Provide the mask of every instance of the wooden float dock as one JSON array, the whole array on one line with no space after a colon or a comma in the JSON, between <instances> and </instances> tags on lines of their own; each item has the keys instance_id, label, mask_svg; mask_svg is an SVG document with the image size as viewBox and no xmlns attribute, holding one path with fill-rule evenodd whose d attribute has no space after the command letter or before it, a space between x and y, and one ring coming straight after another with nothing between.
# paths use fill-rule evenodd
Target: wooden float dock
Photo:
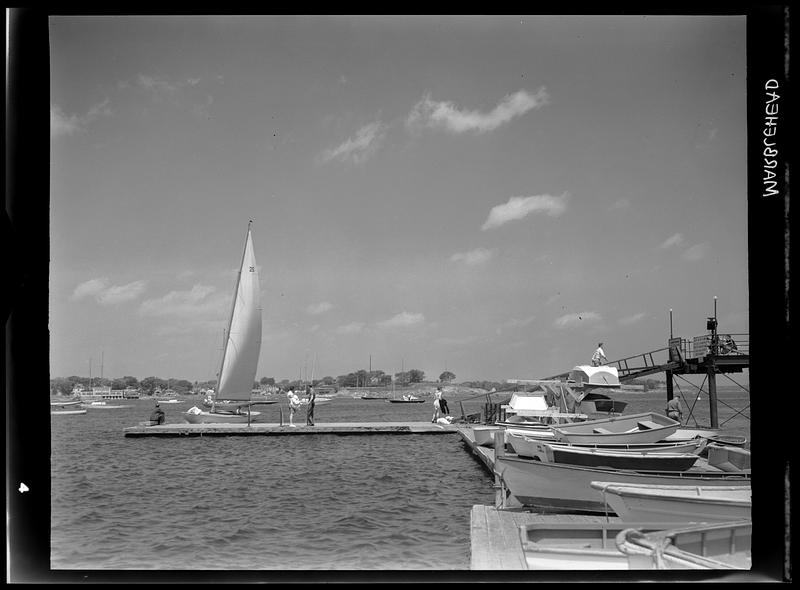
<instances>
[{"instance_id":1,"label":"wooden float dock","mask_svg":"<svg viewBox=\"0 0 800 590\"><path fill-rule=\"evenodd\" d=\"M519 529L521 525L564 523L579 523L584 524L621 521L618 516L579 515L575 514L543 514L525 510L515 497L507 494L505 486L494 470L495 460L495 448L478 445L475 439L472 428L462 426L457 432L476 457L495 478L495 487L497 491L495 506L475 505L471 508L470 521L470 570L494 570L513 571L528 570Z\"/></svg>"},{"instance_id":2,"label":"wooden float dock","mask_svg":"<svg viewBox=\"0 0 800 590\"><path fill-rule=\"evenodd\" d=\"M423 422L327 423L318 423L313 426L299 424L295 426L255 422L250 424L205 424L171 423L149 426L136 426L124 428L125 437L153 437L210 436L271 436L324 434L347 435L390 434L455 434L459 428L455 425L446 425Z\"/></svg>"}]
</instances>

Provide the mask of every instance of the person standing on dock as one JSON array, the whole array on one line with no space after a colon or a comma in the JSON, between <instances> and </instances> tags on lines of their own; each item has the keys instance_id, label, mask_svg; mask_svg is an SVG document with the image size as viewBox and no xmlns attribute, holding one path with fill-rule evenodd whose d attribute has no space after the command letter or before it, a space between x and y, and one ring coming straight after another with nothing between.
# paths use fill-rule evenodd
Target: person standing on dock
<instances>
[{"instance_id":1,"label":"person standing on dock","mask_svg":"<svg viewBox=\"0 0 800 590\"><path fill-rule=\"evenodd\" d=\"M441 402L440 402L442 395L441 388L437 388L437 389L434 395L434 399L433 403L434 407L434 411L433 416L431 422L436 423L439 418L441 414Z\"/></svg>"},{"instance_id":2,"label":"person standing on dock","mask_svg":"<svg viewBox=\"0 0 800 590\"><path fill-rule=\"evenodd\" d=\"M598 347L594 353L591 360L593 366L600 366L606 363L607 361L606 357L603 350L603 342L599 342Z\"/></svg>"},{"instance_id":3,"label":"person standing on dock","mask_svg":"<svg viewBox=\"0 0 800 590\"><path fill-rule=\"evenodd\" d=\"M665 412L667 416L672 419L682 423L682 410L679 398L674 397L668 401Z\"/></svg>"},{"instance_id":4,"label":"person standing on dock","mask_svg":"<svg viewBox=\"0 0 800 590\"><path fill-rule=\"evenodd\" d=\"M297 427L293 423L293 419L296 412L299 410L301 403L299 399L294 392L291 388L287 393L287 398L288 398L290 414L289 415L289 427Z\"/></svg>"},{"instance_id":5,"label":"person standing on dock","mask_svg":"<svg viewBox=\"0 0 800 590\"><path fill-rule=\"evenodd\" d=\"M440 397L439 399L440 401L440 410L443 416L449 416L449 409L448 404L446 400L443 396L442 386L436 387Z\"/></svg>"},{"instance_id":6,"label":"person standing on dock","mask_svg":"<svg viewBox=\"0 0 800 590\"><path fill-rule=\"evenodd\" d=\"M314 426L314 413L316 394L313 386L307 386L307 395L308 405L306 419L306 425L310 426Z\"/></svg>"}]
</instances>

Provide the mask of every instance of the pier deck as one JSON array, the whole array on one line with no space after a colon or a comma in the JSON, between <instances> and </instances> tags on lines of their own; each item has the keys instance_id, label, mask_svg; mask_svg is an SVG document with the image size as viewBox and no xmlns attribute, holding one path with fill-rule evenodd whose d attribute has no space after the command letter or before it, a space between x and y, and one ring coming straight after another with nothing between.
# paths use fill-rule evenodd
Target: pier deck
<instances>
[{"instance_id":1,"label":"pier deck","mask_svg":"<svg viewBox=\"0 0 800 590\"><path fill-rule=\"evenodd\" d=\"M404 423L398 422L353 423L318 423L314 426L298 425L291 427L287 424L256 423L249 424L206 424L170 423L152 426L133 426L124 429L124 436L129 437L139 437L212 436L269 436L325 434L348 435L383 434L455 434L458 430L458 426L419 422Z\"/></svg>"}]
</instances>

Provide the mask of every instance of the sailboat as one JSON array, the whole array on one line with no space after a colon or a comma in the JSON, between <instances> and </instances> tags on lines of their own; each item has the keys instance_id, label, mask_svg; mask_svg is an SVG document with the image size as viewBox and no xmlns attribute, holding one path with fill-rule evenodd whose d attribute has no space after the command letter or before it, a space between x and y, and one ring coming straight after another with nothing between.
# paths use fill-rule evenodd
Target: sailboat
<instances>
[{"instance_id":1,"label":"sailboat","mask_svg":"<svg viewBox=\"0 0 800 590\"><path fill-rule=\"evenodd\" d=\"M251 396L259 359L262 333L259 280L251 233L251 220L247 231L240 269L237 276L231 312L224 344L218 382L210 410L202 410L194 406L183 414L186 421L193 424L210 423L249 423L259 416L260 412L250 411L253 403L277 403L277 400L251 402Z\"/></svg>"}]
</instances>

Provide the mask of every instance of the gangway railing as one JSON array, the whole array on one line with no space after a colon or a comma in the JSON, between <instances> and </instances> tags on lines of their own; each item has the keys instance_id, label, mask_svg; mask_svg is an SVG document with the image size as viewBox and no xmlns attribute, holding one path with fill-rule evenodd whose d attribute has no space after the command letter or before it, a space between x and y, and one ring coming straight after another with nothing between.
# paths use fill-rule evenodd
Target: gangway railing
<instances>
[{"instance_id":1,"label":"gangway railing","mask_svg":"<svg viewBox=\"0 0 800 590\"><path fill-rule=\"evenodd\" d=\"M667 347L604 363L608 366L616 366L621 383L645 376L666 371L678 371L685 368L687 364L702 361L709 355L713 355L717 362L728 360L736 364L746 363L749 352L749 334L745 333L707 334L690 339L682 338L671 338ZM569 371L545 379L565 379L569 377Z\"/></svg>"}]
</instances>

